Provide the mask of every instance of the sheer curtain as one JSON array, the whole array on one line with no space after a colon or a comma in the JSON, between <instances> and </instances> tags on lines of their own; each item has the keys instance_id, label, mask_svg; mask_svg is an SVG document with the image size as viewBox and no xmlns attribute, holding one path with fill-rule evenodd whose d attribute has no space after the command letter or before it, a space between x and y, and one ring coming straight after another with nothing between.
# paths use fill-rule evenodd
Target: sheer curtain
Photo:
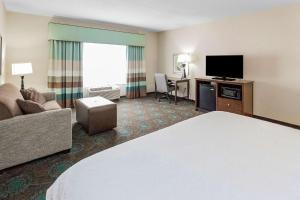
<instances>
[{"instance_id":1,"label":"sheer curtain","mask_svg":"<svg viewBox=\"0 0 300 200\"><path fill-rule=\"evenodd\" d=\"M121 87L126 85L127 65L126 46L118 45L103 44L93 43L83 43L83 87L98 87L110 85L120 85Z\"/></svg>"}]
</instances>

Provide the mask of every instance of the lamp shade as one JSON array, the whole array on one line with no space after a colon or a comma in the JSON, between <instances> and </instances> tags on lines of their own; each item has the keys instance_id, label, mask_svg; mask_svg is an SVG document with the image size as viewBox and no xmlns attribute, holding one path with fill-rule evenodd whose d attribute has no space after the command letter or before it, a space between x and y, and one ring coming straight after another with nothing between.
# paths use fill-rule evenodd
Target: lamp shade
<instances>
[{"instance_id":1,"label":"lamp shade","mask_svg":"<svg viewBox=\"0 0 300 200\"><path fill-rule=\"evenodd\" d=\"M12 75L21 75L32 74L32 64L30 63L15 63L17 64L12 64Z\"/></svg>"},{"instance_id":2,"label":"lamp shade","mask_svg":"<svg viewBox=\"0 0 300 200\"><path fill-rule=\"evenodd\" d=\"M191 56L188 54L180 54L179 56L178 54L177 62L180 63L187 63L191 62Z\"/></svg>"}]
</instances>

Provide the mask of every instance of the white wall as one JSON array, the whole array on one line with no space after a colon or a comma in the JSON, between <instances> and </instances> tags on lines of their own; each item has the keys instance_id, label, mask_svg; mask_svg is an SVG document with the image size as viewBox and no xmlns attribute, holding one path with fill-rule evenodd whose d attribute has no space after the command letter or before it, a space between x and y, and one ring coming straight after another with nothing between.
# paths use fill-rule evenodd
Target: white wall
<instances>
[{"instance_id":1,"label":"white wall","mask_svg":"<svg viewBox=\"0 0 300 200\"><path fill-rule=\"evenodd\" d=\"M191 68L191 77L199 77L205 75L205 56L211 54L242 54L245 56L244 79L255 80L254 91L254 114L291 123L300 125L300 6L292 6L273 9L268 11L237 17L233 17L208 23L159 33L158 40L158 55L159 71L172 75L173 65L172 57L174 53L184 52L188 52L192 53L194 58ZM194 99L195 93L194 79L192 82L192 98Z\"/></svg>"},{"instance_id":2,"label":"white wall","mask_svg":"<svg viewBox=\"0 0 300 200\"><path fill-rule=\"evenodd\" d=\"M5 61L6 43L6 10L2 1L3 0L0 0L0 34L2 37L2 55L0 55L2 58L2 68L1 70L0 68L0 73L2 69L2 72L0 75L0 84L2 84L4 82L5 78L4 73L5 75Z\"/></svg>"},{"instance_id":3,"label":"white wall","mask_svg":"<svg viewBox=\"0 0 300 200\"><path fill-rule=\"evenodd\" d=\"M154 74L157 72L158 68L157 48L157 33L152 33L150 32L146 34L146 43L145 54L146 66L147 74L146 72L147 88L147 92L153 92L155 89Z\"/></svg>"},{"instance_id":4,"label":"white wall","mask_svg":"<svg viewBox=\"0 0 300 200\"><path fill-rule=\"evenodd\" d=\"M47 84L48 62L48 23L51 19L48 17L38 17L33 15L19 14L8 12L7 19L7 43L6 66L6 81L14 84L19 87L20 85L20 76L12 76L11 71L11 64L21 62L31 62L33 66L33 74L25 76L25 87L34 87L42 91L47 91Z\"/></svg>"},{"instance_id":5,"label":"white wall","mask_svg":"<svg viewBox=\"0 0 300 200\"><path fill-rule=\"evenodd\" d=\"M7 52L6 75L6 81L13 83L19 86L20 84L20 77L12 76L11 73L11 64L17 62L31 62L33 65L33 74L29 75L25 77L25 87L34 87L41 91L47 91L48 55L48 25L49 21L71 24L93 27L104 28L121 31L127 31L137 33L145 33L146 37L146 56L145 54L147 73L147 88L148 92L154 91L153 75L157 67L157 33L149 33L139 29L131 27L111 24L101 24L94 22L89 22L69 19L55 18L53 19L49 17L24 14L12 12L8 12L7 19Z\"/></svg>"}]
</instances>

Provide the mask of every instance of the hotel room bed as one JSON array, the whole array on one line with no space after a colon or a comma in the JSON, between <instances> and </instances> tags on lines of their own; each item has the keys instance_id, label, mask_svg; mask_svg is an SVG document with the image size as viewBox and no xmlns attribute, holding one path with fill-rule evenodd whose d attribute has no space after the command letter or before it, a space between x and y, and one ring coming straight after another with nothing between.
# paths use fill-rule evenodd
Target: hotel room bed
<instances>
[{"instance_id":1,"label":"hotel room bed","mask_svg":"<svg viewBox=\"0 0 300 200\"><path fill-rule=\"evenodd\" d=\"M220 112L212 112L187 120L145 136L111 148L87 158L79 162L63 173L47 191L47 200L181 200L185 199L190 200L300 200L300 131L298 130L263 121L230 113Z\"/></svg>"}]
</instances>

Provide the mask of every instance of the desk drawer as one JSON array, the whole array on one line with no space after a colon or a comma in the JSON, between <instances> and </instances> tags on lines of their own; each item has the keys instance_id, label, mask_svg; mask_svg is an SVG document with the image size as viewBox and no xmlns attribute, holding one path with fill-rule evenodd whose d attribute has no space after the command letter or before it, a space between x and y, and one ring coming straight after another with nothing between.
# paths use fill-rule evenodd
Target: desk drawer
<instances>
[{"instance_id":1,"label":"desk drawer","mask_svg":"<svg viewBox=\"0 0 300 200\"><path fill-rule=\"evenodd\" d=\"M231 113L241 114L243 113L242 108L242 102L238 100L229 99L225 98L218 98L217 103L217 110L222 111L233 112Z\"/></svg>"}]
</instances>

